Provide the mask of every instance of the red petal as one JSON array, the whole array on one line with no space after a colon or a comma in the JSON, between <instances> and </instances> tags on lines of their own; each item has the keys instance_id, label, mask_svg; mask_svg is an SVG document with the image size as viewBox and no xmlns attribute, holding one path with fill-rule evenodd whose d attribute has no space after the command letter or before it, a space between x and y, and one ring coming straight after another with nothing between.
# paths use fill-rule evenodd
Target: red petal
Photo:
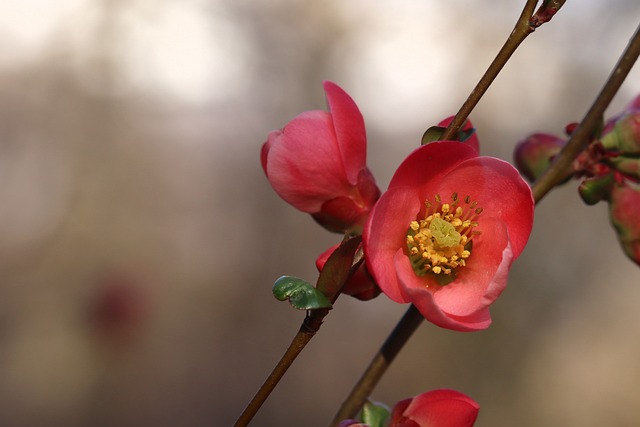
<instances>
[{"instance_id":1,"label":"red petal","mask_svg":"<svg viewBox=\"0 0 640 427\"><path fill-rule=\"evenodd\" d=\"M413 303L423 316L429 321L443 328L459 331L470 331L483 330L489 327L491 323L488 309L481 310L468 317L459 317L447 314L441 309L435 301L433 292L436 292L438 286L434 279L429 276L418 277L413 270L407 257L399 251L394 261L394 263L399 279L401 290L405 295L406 301ZM424 285L431 281L429 289Z\"/></svg>"},{"instance_id":2,"label":"red petal","mask_svg":"<svg viewBox=\"0 0 640 427\"><path fill-rule=\"evenodd\" d=\"M268 179L267 161L270 148L271 144L271 140L276 138L281 131L273 131L269 133L267 141L263 145L261 149L260 158L262 167Z\"/></svg>"},{"instance_id":3,"label":"red petal","mask_svg":"<svg viewBox=\"0 0 640 427\"><path fill-rule=\"evenodd\" d=\"M421 193L433 193L440 181L440 177L454 168L462 161L476 157L477 153L472 147L458 142L446 141L438 141L420 147L412 152L402 163L394 175L389 185L389 189L402 186L409 186L415 188L419 187ZM420 194L420 197L426 197L425 194ZM434 194L429 194L428 197L432 198Z\"/></svg>"},{"instance_id":4,"label":"red petal","mask_svg":"<svg viewBox=\"0 0 640 427\"><path fill-rule=\"evenodd\" d=\"M505 225L498 220L486 220L477 229L482 233L474 239L472 254L465 267L459 269L455 281L448 285L440 288L434 296L437 305L446 313L454 317L462 319L484 310L500 295L507 285L507 273L513 259L511 250L509 246L509 237Z\"/></svg>"},{"instance_id":5,"label":"red petal","mask_svg":"<svg viewBox=\"0 0 640 427\"><path fill-rule=\"evenodd\" d=\"M387 426L390 427L420 427L417 423L405 417L404 414L407 408L412 402L413 398L409 398L400 401L395 404L392 410Z\"/></svg>"},{"instance_id":6,"label":"red petal","mask_svg":"<svg viewBox=\"0 0 640 427\"><path fill-rule=\"evenodd\" d=\"M397 302L409 302L401 292L394 266L393 260L396 254L406 243L406 233L410 222L415 219L423 203L411 188L397 188L388 190L380 199L372 211L365 227L363 235L363 246L369 270L384 293L391 299Z\"/></svg>"},{"instance_id":7,"label":"red petal","mask_svg":"<svg viewBox=\"0 0 640 427\"><path fill-rule=\"evenodd\" d=\"M325 201L340 195L348 196L352 188L348 182L341 163L331 117L326 111L310 111L301 114L295 118L281 131L272 132L269 136L268 147L262 149L269 151L266 155L266 168L269 180L275 191L286 201L300 210L307 212L317 212Z\"/></svg>"},{"instance_id":8,"label":"red petal","mask_svg":"<svg viewBox=\"0 0 640 427\"><path fill-rule=\"evenodd\" d=\"M502 160L490 157L477 157L466 160L444 177L441 185L437 190L441 195L457 192L460 198L470 194L471 199L479 202L478 206L483 208L483 212L480 216L478 222L482 222L483 218L498 218L507 225L511 245L515 259L520 255L528 240L533 224L534 202L530 188L513 166Z\"/></svg>"},{"instance_id":9,"label":"red petal","mask_svg":"<svg viewBox=\"0 0 640 427\"><path fill-rule=\"evenodd\" d=\"M355 102L346 92L333 82L325 81L323 85L326 94L328 106L332 116L341 161L345 170L348 181L354 185L357 183L358 175L362 169L366 168L366 131L363 117Z\"/></svg>"},{"instance_id":10,"label":"red petal","mask_svg":"<svg viewBox=\"0 0 640 427\"><path fill-rule=\"evenodd\" d=\"M464 394L454 390L441 389L428 392L415 397L402 415L416 422L421 426L428 427L471 427L475 423L480 407L474 400Z\"/></svg>"}]
</instances>

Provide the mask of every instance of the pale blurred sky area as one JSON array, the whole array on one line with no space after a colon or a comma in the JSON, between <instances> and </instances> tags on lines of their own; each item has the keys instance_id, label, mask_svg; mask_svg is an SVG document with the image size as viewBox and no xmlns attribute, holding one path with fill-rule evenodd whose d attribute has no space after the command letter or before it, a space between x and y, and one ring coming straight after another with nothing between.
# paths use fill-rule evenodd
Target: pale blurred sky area
<instances>
[{"instance_id":1,"label":"pale blurred sky area","mask_svg":"<svg viewBox=\"0 0 640 427\"><path fill-rule=\"evenodd\" d=\"M322 80L333 80L354 97L367 123L369 166L383 190L400 161L417 146L425 129L457 111L507 37L525 1L510 0L59 0L25 0L0 2L0 426L230 426L286 348L304 316L271 296L272 281L285 273L316 281L315 256L341 240L277 198L260 169L259 150L268 133L304 110L325 108ZM471 396L482 405L477 426L640 426L640 270L624 256L608 222L607 205L584 206L572 181L551 193L539 206L530 243L512 270L508 288L492 307L493 325L485 332L458 334L426 324L419 329L372 396L389 404L433 388L455 388ZM518 139L537 131L562 134L565 125L584 116L640 20L638 0L569 1L556 16L523 43L471 116L480 138L482 153L509 160ZM254 426L326 426L371 357L406 309L382 296L367 303L341 297L322 328L254 420ZM636 66L606 113L613 116L640 92L640 68Z\"/></svg>"}]
</instances>

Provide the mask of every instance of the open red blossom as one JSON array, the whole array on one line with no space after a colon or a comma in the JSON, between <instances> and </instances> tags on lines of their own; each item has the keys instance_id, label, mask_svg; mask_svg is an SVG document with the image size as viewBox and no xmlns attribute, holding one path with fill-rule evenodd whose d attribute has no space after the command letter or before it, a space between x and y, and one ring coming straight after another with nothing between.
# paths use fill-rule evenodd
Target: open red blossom
<instances>
[{"instance_id":1,"label":"open red blossom","mask_svg":"<svg viewBox=\"0 0 640 427\"><path fill-rule=\"evenodd\" d=\"M471 427L476 421L480 407L475 401L466 395L455 390L445 389L439 389L430 391L409 399L398 402L393 408L388 427Z\"/></svg>"},{"instance_id":2,"label":"open red blossom","mask_svg":"<svg viewBox=\"0 0 640 427\"><path fill-rule=\"evenodd\" d=\"M475 149L459 142L439 141L420 147L408 156L395 173L389 186L372 211L363 232L363 248L368 269L383 292L394 301L402 303L413 303L427 320L441 327L461 331L485 330L491 323L489 307L504 290L511 264L522 252L529 238L533 222L534 201L529 187L510 163L495 158L478 156Z\"/></svg>"},{"instance_id":3,"label":"open red blossom","mask_svg":"<svg viewBox=\"0 0 640 427\"><path fill-rule=\"evenodd\" d=\"M322 225L332 231L359 231L380 194L374 179L366 165L366 135L363 117L355 103L347 93L334 83L327 81L323 83L330 112L316 110L304 112L293 119L281 130L272 131L261 149L261 163L270 183L279 196L296 208L311 215Z\"/></svg>"}]
</instances>

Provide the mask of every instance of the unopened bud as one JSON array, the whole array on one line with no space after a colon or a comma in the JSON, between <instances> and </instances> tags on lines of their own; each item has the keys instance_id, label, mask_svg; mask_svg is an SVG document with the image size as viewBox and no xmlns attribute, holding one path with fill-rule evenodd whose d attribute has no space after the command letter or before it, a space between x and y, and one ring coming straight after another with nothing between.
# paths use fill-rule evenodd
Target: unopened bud
<instances>
[{"instance_id":1,"label":"unopened bud","mask_svg":"<svg viewBox=\"0 0 640 427\"><path fill-rule=\"evenodd\" d=\"M610 205L610 216L611 222L615 229L619 240L626 255L637 264L640 265L640 221L637 220L640 218L640 186L625 180L623 184L614 186L611 196Z\"/></svg>"},{"instance_id":2,"label":"unopened bud","mask_svg":"<svg viewBox=\"0 0 640 427\"><path fill-rule=\"evenodd\" d=\"M612 151L616 151L625 154L640 154L640 110L632 110L627 114L623 115L615 124L612 130L604 135L601 139L602 144L605 149Z\"/></svg>"},{"instance_id":3,"label":"unopened bud","mask_svg":"<svg viewBox=\"0 0 640 427\"><path fill-rule=\"evenodd\" d=\"M614 169L632 179L640 179L640 157L633 157L622 155L611 157L612 158L607 159L607 163Z\"/></svg>"},{"instance_id":4,"label":"unopened bud","mask_svg":"<svg viewBox=\"0 0 640 427\"><path fill-rule=\"evenodd\" d=\"M607 175L584 179L578 187L578 192L585 203L589 205L593 205L603 200L609 200L614 180L613 174L607 174Z\"/></svg>"},{"instance_id":5,"label":"unopened bud","mask_svg":"<svg viewBox=\"0 0 640 427\"><path fill-rule=\"evenodd\" d=\"M552 160L560 151L565 144L564 140L554 135L541 133L535 133L520 141L515 148L514 153L514 158L516 166L521 173L531 182L535 181L547 168L550 164Z\"/></svg>"}]
</instances>

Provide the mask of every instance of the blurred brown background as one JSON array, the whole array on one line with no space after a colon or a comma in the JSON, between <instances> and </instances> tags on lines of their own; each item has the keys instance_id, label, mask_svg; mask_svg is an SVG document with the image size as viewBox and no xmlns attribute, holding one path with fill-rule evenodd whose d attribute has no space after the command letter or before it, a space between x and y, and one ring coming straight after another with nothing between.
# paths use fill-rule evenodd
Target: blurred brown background
<instances>
[{"instance_id":1,"label":"blurred brown background","mask_svg":"<svg viewBox=\"0 0 640 427\"><path fill-rule=\"evenodd\" d=\"M0 426L222 426L232 424L293 337L304 315L271 297L271 283L283 273L315 281L314 257L339 239L281 201L270 188L259 165L259 149L268 132L305 110L325 108L321 80L334 80L351 94L364 113L369 139L369 164L383 190L400 161L417 145L424 129L456 111L507 36L524 2L477 0L326 1L282 0L129 0L36 0L0 4ZM605 205L583 206L572 183L554 192L539 207L530 244L513 268L507 290L492 308L494 323L486 332L463 334L423 324L372 396L389 404L433 388L452 387L471 395L482 406L477 426L635 426L640 424L640 270L624 257L609 225ZM534 130L561 133L565 124L582 118L640 19L638 1L573 1L525 42L472 115L485 154L510 160L515 141ZM256 417L254 426L326 425L372 355L406 309L382 297L366 303L342 297L321 330ZM615 114L640 91L640 70L637 66L608 111Z\"/></svg>"}]
</instances>

